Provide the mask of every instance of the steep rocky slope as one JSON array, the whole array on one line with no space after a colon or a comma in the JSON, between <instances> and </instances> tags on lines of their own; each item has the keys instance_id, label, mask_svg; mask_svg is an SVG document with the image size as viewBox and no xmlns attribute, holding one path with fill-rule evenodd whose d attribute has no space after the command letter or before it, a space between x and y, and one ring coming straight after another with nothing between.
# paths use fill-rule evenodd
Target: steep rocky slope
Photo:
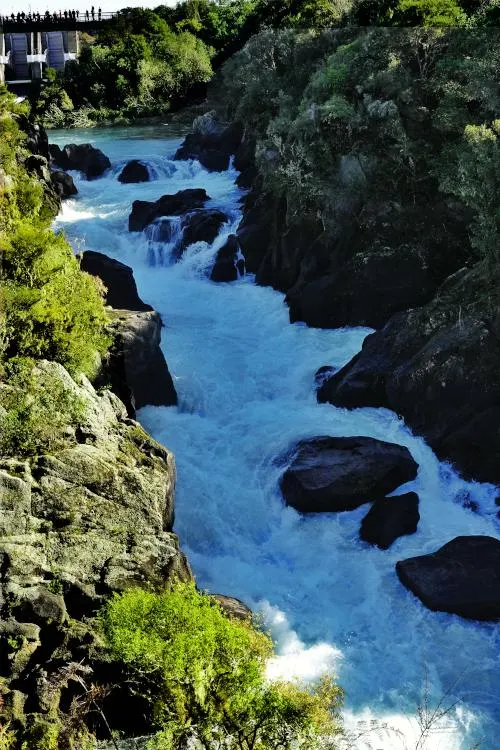
<instances>
[{"instance_id":1,"label":"steep rocky slope","mask_svg":"<svg viewBox=\"0 0 500 750\"><path fill-rule=\"evenodd\" d=\"M89 620L109 594L136 585L163 587L178 578L186 580L192 575L172 528L174 509L175 467L172 454L149 437L137 423L128 418L124 405L109 390L98 393L84 376L77 384L60 365L42 361L37 368L52 373L83 405L84 415L78 427L66 426L61 450L24 460L0 459L0 549L1 571L0 594L0 666L2 693L15 727L58 717L59 709L67 709L64 695L78 690L78 677L92 678L92 663L97 648Z\"/></svg>"}]
</instances>

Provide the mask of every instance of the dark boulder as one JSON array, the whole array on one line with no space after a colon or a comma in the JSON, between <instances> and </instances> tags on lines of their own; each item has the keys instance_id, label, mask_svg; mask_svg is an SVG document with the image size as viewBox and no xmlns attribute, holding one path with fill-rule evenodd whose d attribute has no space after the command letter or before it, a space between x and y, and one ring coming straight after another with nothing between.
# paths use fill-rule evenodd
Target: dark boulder
<instances>
[{"instance_id":1,"label":"dark boulder","mask_svg":"<svg viewBox=\"0 0 500 750\"><path fill-rule=\"evenodd\" d=\"M328 365L324 365L317 370L314 376L315 383L318 388L322 386L326 381L334 375L338 368Z\"/></svg>"},{"instance_id":2,"label":"dark boulder","mask_svg":"<svg viewBox=\"0 0 500 750\"><path fill-rule=\"evenodd\" d=\"M132 205L132 210L129 219L129 231L141 231L156 219L163 216L180 216L196 209L202 208L210 198L204 189L187 189L178 192L172 195L165 195L155 202L141 201L134 201Z\"/></svg>"},{"instance_id":3,"label":"dark boulder","mask_svg":"<svg viewBox=\"0 0 500 750\"><path fill-rule=\"evenodd\" d=\"M240 248L237 236L233 234L229 236L228 240L218 252L215 263L212 269L210 279L215 282L229 282L237 280L239 273L244 273L244 261L240 261Z\"/></svg>"},{"instance_id":4,"label":"dark boulder","mask_svg":"<svg viewBox=\"0 0 500 750\"><path fill-rule=\"evenodd\" d=\"M235 154L241 143L243 135L243 126L237 122L225 127L216 120L214 113L211 112L197 118L193 124L193 132L187 135L183 143L177 151L174 157L175 160L197 159L208 171L224 171L228 169L231 155Z\"/></svg>"},{"instance_id":5,"label":"dark boulder","mask_svg":"<svg viewBox=\"0 0 500 750\"><path fill-rule=\"evenodd\" d=\"M114 340L104 367L105 375L111 383L112 389L126 405L129 416L134 418L136 410L146 405L161 406L177 405L177 396L171 375L160 346L162 322L160 316L156 311L142 312L119 310L109 328Z\"/></svg>"},{"instance_id":6,"label":"dark boulder","mask_svg":"<svg viewBox=\"0 0 500 750\"><path fill-rule=\"evenodd\" d=\"M49 147L53 163L64 170L77 170L83 173L88 180L92 180L101 176L105 171L111 167L111 163L109 159L101 150L94 147L90 144L67 144L61 149L54 144Z\"/></svg>"},{"instance_id":7,"label":"dark boulder","mask_svg":"<svg viewBox=\"0 0 500 750\"><path fill-rule=\"evenodd\" d=\"M418 495L413 491L399 496L381 498L375 502L368 513L363 519L360 530L360 539L383 549L388 549L399 536L412 534L416 532L420 517L418 509L419 503Z\"/></svg>"},{"instance_id":8,"label":"dark boulder","mask_svg":"<svg viewBox=\"0 0 500 750\"><path fill-rule=\"evenodd\" d=\"M395 410L418 433L424 435L439 457L450 460L467 477L500 484L500 463L496 458L500 453L500 339L496 329L490 291L492 282L485 268L479 265L471 269L465 269L449 278L428 305L393 316L383 329L365 339L362 351L318 390L318 400L350 408L366 406L383 406Z\"/></svg>"},{"instance_id":9,"label":"dark boulder","mask_svg":"<svg viewBox=\"0 0 500 750\"><path fill-rule=\"evenodd\" d=\"M56 170L51 172L50 177L53 188L61 199L61 200L69 198L77 194L78 192L73 180L72 176L61 170Z\"/></svg>"},{"instance_id":10,"label":"dark boulder","mask_svg":"<svg viewBox=\"0 0 500 750\"><path fill-rule=\"evenodd\" d=\"M106 289L106 303L116 309L139 311L152 311L152 307L141 300L137 292L137 288L132 269L128 266L103 254L93 251L87 251L83 253L80 266L82 270L101 279Z\"/></svg>"},{"instance_id":11,"label":"dark boulder","mask_svg":"<svg viewBox=\"0 0 500 750\"><path fill-rule=\"evenodd\" d=\"M147 182L150 180L149 172L147 166L142 162L138 160L130 160L125 166L118 177L118 181L125 184Z\"/></svg>"},{"instance_id":12,"label":"dark boulder","mask_svg":"<svg viewBox=\"0 0 500 750\"><path fill-rule=\"evenodd\" d=\"M223 225L228 221L228 217L222 212L216 209L199 209L188 214L183 221L183 233L178 252L180 253L193 243L203 241L209 243L213 242L218 235Z\"/></svg>"},{"instance_id":13,"label":"dark boulder","mask_svg":"<svg viewBox=\"0 0 500 750\"><path fill-rule=\"evenodd\" d=\"M396 563L396 571L401 582L431 610L452 613L468 619L487 620L500 620L500 540L486 536L461 536L450 541L434 553L404 560Z\"/></svg>"},{"instance_id":14,"label":"dark boulder","mask_svg":"<svg viewBox=\"0 0 500 750\"><path fill-rule=\"evenodd\" d=\"M297 444L293 461L282 477L281 487L286 503L302 512L334 512L352 510L363 504L383 497L404 483L414 479L417 474L418 467L407 448L367 437L333 437L323 436L301 441Z\"/></svg>"}]
</instances>

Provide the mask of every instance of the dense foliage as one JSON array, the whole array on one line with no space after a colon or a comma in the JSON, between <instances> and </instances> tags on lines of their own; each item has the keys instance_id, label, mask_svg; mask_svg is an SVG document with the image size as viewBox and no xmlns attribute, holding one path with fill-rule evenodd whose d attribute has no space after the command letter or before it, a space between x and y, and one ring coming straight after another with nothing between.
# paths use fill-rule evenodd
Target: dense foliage
<instances>
[{"instance_id":1,"label":"dense foliage","mask_svg":"<svg viewBox=\"0 0 500 750\"><path fill-rule=\"evenodd\" d=\"M102 120L127 121L143 116L160 115L204 95L206 85L217 68L253 36L264 29L322 29L363 25L440 27L456 25L470 27L496 24L500 18L500 4L482 3L476 0L350 0L185 0L174 7L161 5L155 9L126 8L93 37L83 35L83 46L79 60L67 64L64 74L57 76L53 70L47 73L48 82L33 91L32 106L48 126L88 126Z\"/></svg>"},{"instance_id":2,"label":"dense foliage","mask_svg":"<svg viewBox=\"0 0 500 750\"><path fill-rule=\"evenodd\" d=\"M0 88L0 398L1 452L29 454L48 444L60 420L66 417L71 421L79 410L62 388L52 379L38 379L34 370L37 360L47 359L61 364L74 374L82 372L92 376L108 343L102 289L94 278L80 271L78 262L62 234L54 234L49 227L53 216L45 199L46 186L27 172L24 162L28 155L24 148L25 137L18 120L26 116L26 112L4 88Z\"/></svg>"},{"instance_id":3,"label":"dense foliage","mask_svg":"<svg viewBox=\"0 0 500 750\"><path fill-rule=\"evenodd\" d=\"M498 29L356 28L348 27L316 34L298 34L290 30L268 30L256 36L223 67L215 96L224 117L244 121L257 140L257 162L265 189L277 198L284 198L289 220L306 215L318 218L332 233L347 216L352 225L364 205L374 212L386 210L407 218L405 226L414 223L417 214L429 216L434 206L455 197L470 215L470 261L498 255L500 240L500 217L495 197L500 189L498 140L500 101L497 83L500 72L500 35ZM439 242L448 242L445 232Z\"/></svg>"},{"instance_id":4,"label":"dense foliage","mask_svg":"<svg viewBox=\"0 0 500 750\"><path fill-rule=\"evenodd\" d=\"M338 713L343 693L327 678L310 691L294 683L269 683L265 678L265 665L272 652L272 645L268 637L248 623L228 618L211 598L198 592L192 584L181 584L168 593L156 594L137 589L116 597L108 603L101 620L111 656L128 666L130 682L153 704L158 732L155 745L161 750L182 749L189 740L196 740L207 750L217 747L239 750L313 750L320 747L333 748L341 730Z\"/></svg>"}]
</instances>

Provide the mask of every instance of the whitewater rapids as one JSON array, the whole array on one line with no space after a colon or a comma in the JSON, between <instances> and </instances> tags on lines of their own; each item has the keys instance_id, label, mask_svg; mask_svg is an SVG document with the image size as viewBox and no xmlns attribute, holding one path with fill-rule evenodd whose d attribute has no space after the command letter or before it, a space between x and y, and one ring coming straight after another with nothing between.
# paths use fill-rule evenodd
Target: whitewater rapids
<instances>
[{"instance_id":1,"label":"whitewater rapids","mask_svg":"<svg viewBox=\"0 0 500 750\"><path fill-rule=\"evenodd\" d=\"M269 677L298 676L310 681L325 671L334 672L346 692L345 719L355 750L414 750L421 736L417 707L442 708L445 713L418 746L419 750L496 750L500 745L500 627L429 611L396 579L395 564L397 560L433 551L459 534L500 535L494 502L496 487L463 482L389 410L368 408L350 411L316 403L313 374L322 365L342 366L358 351L369 329L316 330L290 323L281 293L256 286L250 276L230 284L213 284L207 277L217 251L239 222L241 192L235 185L236 171L211 175L196 162L171 161L182 135L166 127L52 132L52 143L92 142L110 157L113 168L102 178L88 183L74 174L80 195L65 203L55 226L64 230L76 251L93 249L132 265L141 297L161 313L164 323L162 345L179 397L179 407L145 407L138 416L145 427L175 453L178 472L175 527L201 587L237 597L262 614L276 641L277 656L269 666ZM396 492L414 490L419 493L421 518L417 533L400 539L386 552L360 542L357 532L368 505L352 512L305 517L284 506L277 484L282 469L274 460L298 439L325 434L336 436L364 435L406 445L420 466L417 479ZM127 221L133 199L154 200L167 193L204 187L213 200L207 205L223 209L230 219L212 246L203 243L190 247L178 264L172 264L168 244L161 247L144 233L128 233ZM153 179L149 183L121 185L116 178L125 163L132 158L146 161ZM479 513L463 507L465 498L478 504Z\"/></svg>"}]
</instances>

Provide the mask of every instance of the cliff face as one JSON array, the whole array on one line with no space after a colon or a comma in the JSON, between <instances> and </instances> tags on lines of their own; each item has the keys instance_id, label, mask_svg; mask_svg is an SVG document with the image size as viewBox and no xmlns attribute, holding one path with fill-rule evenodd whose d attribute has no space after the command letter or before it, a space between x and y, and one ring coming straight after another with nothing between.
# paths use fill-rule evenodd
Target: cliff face
<instances>
[{"instance_id":1,"label":"cliff face","mask_svg":"<svg viewBox=\"0 0 500 750\"><path fill-rule=\"evenodd\" d=\"M320 399L351 407L371 405L391 407L465 476L499 484L500 474L494 458L500 449L498 315L498 252L500 225L491 197L500 190L498 121L500 104L488 85L499 73L493 50L498 49L498 30L344 28L305 37L287 30L258 34L223 67L208 104L217 108L221 117L240 119L246 127L233 164L241 171L239 183L251 189L243 202L243 218L237 233L246 263L258 283L284 291L292 320L323 328L363 325L381 330L368 339L362 353L321 390Z\"/></svg>"},{"instance_id":2,"label":"cliff face","mask_svg":"<svg viewBox=\"0 0 500 750\"><path fill-rule=\"evenodd\" d=\"M54 720L70 678L53 681L74 663L84 663L88 673L96 643L88 621L109 594L138 584L160 589L176 579L189 580L191 573L172 528L174 503L175 467L172 454L149 437L137 423L127 417L125 406L109 390L98 394L84 376L77 384L60 365L42 361L37 367L62 380L64 387L83 403L84 416L77 428L67 425L62 449L24 461L0 459L0 690L11 717L19 726L44 717Z\"/></svg>"}]
</instances>

